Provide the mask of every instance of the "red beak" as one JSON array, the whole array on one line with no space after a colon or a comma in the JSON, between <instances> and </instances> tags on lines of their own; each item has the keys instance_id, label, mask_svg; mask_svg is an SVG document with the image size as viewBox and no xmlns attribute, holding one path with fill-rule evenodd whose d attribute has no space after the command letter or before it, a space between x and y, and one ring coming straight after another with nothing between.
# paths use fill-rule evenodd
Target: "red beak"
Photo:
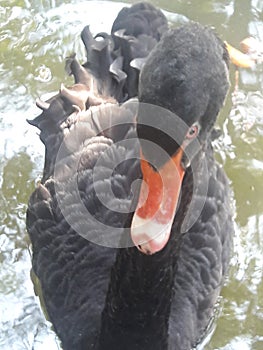
<instances>
[{"instance_id":1,"label":"red beak","mask_svg":"<svg viewBox=\"0 0 263 350\"><path fill-rule=\"evenodd\" d=\"M143 176L143 181L140 190L138 204L132 221L131 230L131 236L134 243L144 254L153 254L161 250L166 244L170 236L171 229L176 211L182 183L185 171L181 164L183 149L180 148L176 154L157 171L154 170L149 163L141 156L141 168Z\"/></svg>"}]
</instances>

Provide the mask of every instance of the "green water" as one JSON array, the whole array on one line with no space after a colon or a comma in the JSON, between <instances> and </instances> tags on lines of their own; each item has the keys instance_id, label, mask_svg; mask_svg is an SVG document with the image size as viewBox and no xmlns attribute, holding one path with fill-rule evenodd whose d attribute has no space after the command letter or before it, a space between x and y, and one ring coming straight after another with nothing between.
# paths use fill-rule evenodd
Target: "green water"
<instances>
[{"instance_id":1,"label":"green water","mask_svg":"<svg viewBox=\"0 0 263 350\"><path fill-rule=\"evenodd\" d=\"M6 1L0 0L0 189L0 349L6 350L35 349L59 349L58 342L42 314L29 277L30 267L30 253L28 240L25 230L25 215L28 198L41 174L44 150L35 129L26 123L26 118L32 119L38 112L34 104L37 97L47 92L59 90L61 82L72 83L71 79L65 76L63 59L72 52L76 50L80 59L85 57L79 34L84 25L90 24L93 31L109 30L113 19L123 4L117 2L97 1L54 1L26 0ZM233 98L232 88L219 119L219 124L223 131L223 136L216 145L218 159L222 164L231 180L236 202L236 227L235 248L228 280L223 292L222 302L223 308L217 322L217 328L206 349L243 350L263 350L263 186L263 98L262 91L263 79L262 65L253 70L241 70L238 94ZM172 24L183 22L188 18L213 26L223 39L238 47L240 40L249 35L253 35L263 42L263 23L262 19L263 1L236 0L214 1L210 0L174 1L154 0L152 3L163 8ZM234 82L234 67L231 67L231 81Z\"/></svg>"}]
</instances>

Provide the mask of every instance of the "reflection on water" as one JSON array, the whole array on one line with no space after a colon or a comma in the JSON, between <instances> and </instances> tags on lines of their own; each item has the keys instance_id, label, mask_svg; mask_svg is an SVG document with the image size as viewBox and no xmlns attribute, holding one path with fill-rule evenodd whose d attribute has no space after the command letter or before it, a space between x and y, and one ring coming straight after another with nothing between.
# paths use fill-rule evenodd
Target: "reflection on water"
<instances>
[{"instance_id":1,"label":"reflection on water","mask_svg":"<svg viewBox=\"0 0 263 350\"><path fill-rule=\"evenodd\" d=\"M44 1L13 0L0 3L0 199L0 336L0 348L4 350L33 349L59 349L58 342L42 314L30 280L30 257L29 244L25 229L25 215L28 198L40 176L43 163L43 148L34 129L26 124L26 118L33 118L37 113L34 103L36 97L46 92L57 91L62 81L71 83L71 79L65 77L63 61L65 57L74 51L78 52L78 58L85 57L79 34L84 25L90 24L93 31L109 31L112 20L123 5L117 2L48 0ZM236 201L236 230L235 249L227 285L223 291L224 308L217 322L217 329L206 349L237 350L249 349L258 350L263 348L263 289L262 266L263 238L263 196L262 183L263 161L263 126L262 66L257 66L256 70L240 71L240 89L233 98L230 93L219 123L223 131L222 135L215 147L218 152L218 158L224 165L232 183ZM222 38L238 47L240 40L249 35L254 35L259 40L263 41L262 9L263 4L262 0L181 1L172 2L161 0L152 2L165 9L171 24L184 22L188 18L214 26ZM231 68L231 78L234 82L234 69Z\"/></svg>"}]
</instances>

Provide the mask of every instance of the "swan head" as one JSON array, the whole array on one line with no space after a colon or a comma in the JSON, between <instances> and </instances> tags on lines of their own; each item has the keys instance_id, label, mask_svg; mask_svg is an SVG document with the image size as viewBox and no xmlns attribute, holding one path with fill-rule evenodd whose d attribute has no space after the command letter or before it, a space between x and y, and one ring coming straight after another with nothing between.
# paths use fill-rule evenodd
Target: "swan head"
<instances>
[{"instance_id":1,"label":"swan head","mask_svg":"<svg viewBox=\"0 0 263 350\"><path fill-rule=\"evenodd\" d=\"M229 58L225 45L212 30L199 24L191 22L178 28L167 31L151 53L141 72L139 84L139 98L140 104L137 119L137 132L141 146L141 167L143 178L138 202L132 222L131 229L131 236L136 246L144 253L153 254L164 248L168 241L179 201L181 188L185 172L202 147L207 141L215 123L218 114L224 102L229 86L229 77L228 72Z\"/></svg>"}]
</instances>

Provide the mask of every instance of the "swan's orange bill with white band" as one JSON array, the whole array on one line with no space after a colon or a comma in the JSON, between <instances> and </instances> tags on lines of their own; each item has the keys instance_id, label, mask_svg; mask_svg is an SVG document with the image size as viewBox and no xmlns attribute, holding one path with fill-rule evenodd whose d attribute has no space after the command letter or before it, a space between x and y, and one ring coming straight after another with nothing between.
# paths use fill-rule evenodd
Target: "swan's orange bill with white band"
<instances>
[{"instance_id":1,"label":"swan's orange bill with white band","mask_svg":"<svg viewBox=\"0 0 263 350\"><path fill-rule=\"evenodd\" d=\"M141 168L143 176L143 181L141 185L138 203L132 222L131 229L131 236L134 243L141 251L147 254L152 254L161 250L166 244L169 238L172 224L174 219L181 188L181 186L185 171L181 164L183 150L181 147L174 156L156 172L149 163L142 156L141 163Z\"/></svg>"}]
</instances>

